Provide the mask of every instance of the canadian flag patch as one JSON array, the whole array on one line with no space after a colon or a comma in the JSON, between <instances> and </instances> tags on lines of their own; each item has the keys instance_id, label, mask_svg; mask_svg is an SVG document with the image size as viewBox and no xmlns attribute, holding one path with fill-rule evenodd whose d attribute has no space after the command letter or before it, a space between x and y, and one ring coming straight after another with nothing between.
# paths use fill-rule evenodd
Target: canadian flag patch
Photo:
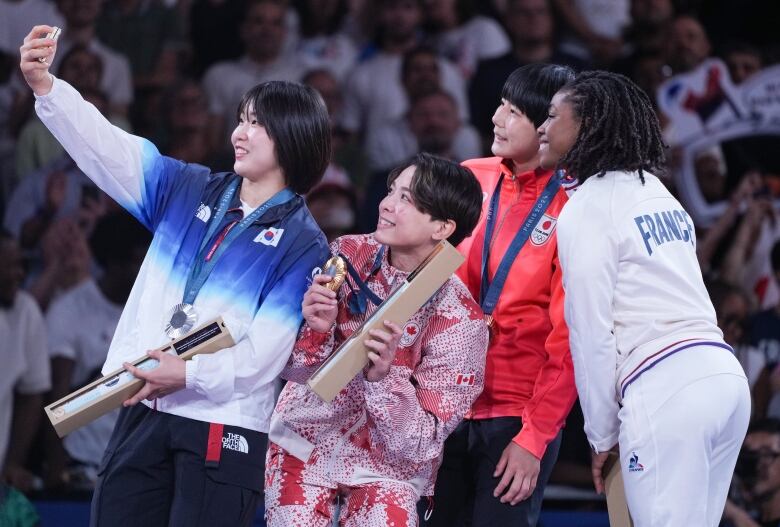
<instances>
[{"instance_id":1,"label":"canadian flag patch","mask_svg":"<svg viewBox=\"0 0 780 527\"><path fill-rule=\"evenodd\" d=\"M538 246L544 244L550 237L554 230L557 223L557 219L547 214L544 214L532 231L531 238L531 243Z\"/></svg>"},{"instance_id":2,"label":"canadian flag patch","mask_svg":"<svg viewBox=\"0 0 780 527\"><path fill-rule=\"evenodd\" d=\"M254 240L256 242L258 242L268 246L276 247L278 244L285 229L279 229L271 227L272 228L267 228L260 232Z\"/></svg>"},{"instance_id":3,"label":"canadian flag patch","mask_svg":"<svg viewBox=\"0 0 780 527\"><path fill-rule=\"evenodd\" d=\"M459 386L473 386L475 383L475 374L471 373L472 374L464 373L458 373L455 380L455 384Z\"/></svg>"},{"instance_id":4,"label":"canadian flag patch","mask_svg":"<svg viewBox=\"0 0 780 527\"><path fill-rule=\"evenodd\" d=\"M420 326L414 322L409 322L404 326L399 344L403 347L407 347L413 344L417 338L420 332Z\"/></svg>"}]
</instances>

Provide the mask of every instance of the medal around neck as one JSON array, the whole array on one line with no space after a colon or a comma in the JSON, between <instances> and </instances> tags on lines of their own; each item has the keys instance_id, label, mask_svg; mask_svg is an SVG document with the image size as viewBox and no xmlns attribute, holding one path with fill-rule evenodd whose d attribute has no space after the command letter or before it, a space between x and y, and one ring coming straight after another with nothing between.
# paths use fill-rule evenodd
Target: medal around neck
<instances>
[{"instance_id":1,"label":"medal around neck","mask_svg":"<svg viewBox=\"0 0 780 527\"><path fill-rule=\"evenodd\" d=\"M172 308L168 317L168 320L165 325L165 333L172 339L176 339L181 337L188 333L192 330L198 319L197 313L192 305L187 303L180 303Z\"/></svg>"},{"instance_id":2,"label":"medal around neck","mask_svg":"<svg viewBox=\"0 0 780 527\"><path fill-rule=\"evenodd\" d=\"M335 292L340 288L344 281L346 276L346 264L343 258L337 256L333 256L324 265L323 273L331 277L331 281L325 284L325 287Z\"/></svg>"}]
</instances>

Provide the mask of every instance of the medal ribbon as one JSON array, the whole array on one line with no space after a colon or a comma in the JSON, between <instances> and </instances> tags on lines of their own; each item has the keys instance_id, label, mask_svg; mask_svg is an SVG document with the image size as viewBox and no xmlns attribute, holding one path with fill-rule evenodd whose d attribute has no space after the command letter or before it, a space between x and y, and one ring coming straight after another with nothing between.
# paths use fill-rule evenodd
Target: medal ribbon
<instances>
[{"instance_id":1,"label":"medal ribbon","mask_svg":"<svg viewBox=\"0 0 780 527\"><path fill-rule=\"evenodd\" d=\"M480 304L486 317L492 318L492 314L504 285L510 269L517 255L530 236L535 226L548 207L560 186L562 171L558 170L550 178L542 193L532 208L509 246L498 267L492 281L488 277L488 266L490 250L490 244L497 214L501 187L504 176L502 172L496 186L489 205L482 253L481 272Z\"/></svg>"},{"instance_id":2,"label":"medal ribbon","mask_svg":"<svg viewBox=\"0 0 780 527\"><path fill-rule=\"evenodd\" d=\"M221 242L216 248L207 249L208 245L226 214L231 201L237 190L241 179L236 177L228 186L220 197L217 209L211 218L206 232L203 238L195 261L191 268L185 287L183 303L192 305L200 290L221 256L234 240L270 208L290 201L295 195L290 189L284 188L258 207L249 215L236 224L232 224L225 232Z\"/></svg>"},{"instance_id":3,"label":"medal ribbon","mask_svg":"<svg viewBox=\"0 0 780 527\"><path fill-rule=\"evenodd\" d=\"M349 308L352 315L365 314L367 307L366 299L376 306L378 306L384 301L370 290L365 281L361 279L360 275L354 268L348 258L339 252L339 256L344 260L348 273L358 287L358 291L352 290L353 294L349 302ZM374 260L371 270L366 279L367 280L380 269L385 251L385 246L381 246Z\"/></svg>"}]
</instances>

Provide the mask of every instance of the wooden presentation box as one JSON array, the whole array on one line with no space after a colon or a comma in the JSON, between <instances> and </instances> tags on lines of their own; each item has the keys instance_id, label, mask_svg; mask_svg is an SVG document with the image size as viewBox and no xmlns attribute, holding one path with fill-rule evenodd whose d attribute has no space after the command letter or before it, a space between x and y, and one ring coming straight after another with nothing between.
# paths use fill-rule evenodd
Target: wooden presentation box
<instances>
[{"instance_id":1,"label":"wooden presentation box","mask_svg":"<svg viewBox=\"0 0 780 527\"><path fill-rule=\"evenodd\" d=\"M60 438L118 407L126 400L139 391L145 382L133 376L124 369L120 369L81 388L46 407L45 411ZM232 336L220 317L203 325L183 336L157 349L163 352L175 351L178 356L186 360L197 354L214 352L235 345ZM143 356L130 363L141 369L152 369L157 365L157 361L147 356Z\"/></svg>"},{"instance_id":2,"label":"wooden presentation box","mask_svg":"<svg viewBox=\"0 0 780 527\"><path fill-rule=\"evenodd\" d=\"M616 456L610 456L610 460L614 459L610 466L605 466L605 489L610 527L634 527L627 504L625 491L620 461Z\"/></svg>"},{"instance_id":3,"label":"wooden presentation box","mask_svg":"<svg viewBox=\"0 0 780 527\"><path fill-rule=\"evenodd\" d=\"M441 241L432 252L388 297L377 309L312 375L307 382L311 389L326 402L331 402L340 391L368 364L367 349L363 343L371 329L383 328L383 322L387 319L402 327L440 288L463 262L464 258L449 242Z\"/></svg>"}]
</instances>

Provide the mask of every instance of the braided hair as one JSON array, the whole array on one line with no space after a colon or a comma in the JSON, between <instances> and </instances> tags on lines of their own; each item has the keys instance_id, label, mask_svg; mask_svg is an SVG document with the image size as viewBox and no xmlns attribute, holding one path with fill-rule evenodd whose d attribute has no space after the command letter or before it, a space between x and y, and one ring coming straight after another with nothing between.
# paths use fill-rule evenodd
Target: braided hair
<instances>
[{"instance_id":1,"label":"braided hair","mask_svg":"<svg viewBox=\"0 0 780 527\"><path fill-rule=\"evenodd\" d=\"M645 183L643 170L660 175L665 171L665 145L663 141L658 120L650 100L646 93L624 75L604 71L583 72L561 89L581 125L575 143L560 161L560 165L566 168L567 172L582 182L594 175L601 177L608 171L638 171L641 182Z\"/></svg>"}]
</instances>

